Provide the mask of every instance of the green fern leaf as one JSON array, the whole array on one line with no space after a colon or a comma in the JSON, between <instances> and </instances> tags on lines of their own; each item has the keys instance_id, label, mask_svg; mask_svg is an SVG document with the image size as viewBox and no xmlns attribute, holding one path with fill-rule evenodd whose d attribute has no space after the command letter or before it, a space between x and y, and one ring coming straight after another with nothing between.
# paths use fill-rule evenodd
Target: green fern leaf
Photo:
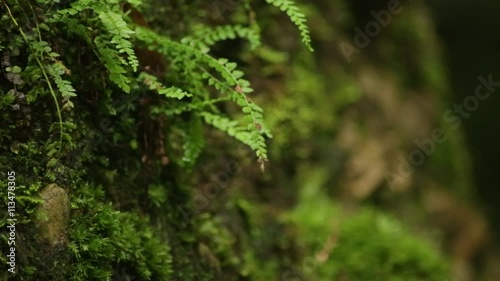
<instances>
[{"instance_id":1,"label":"green fern leaf","mask_svg":"<svg viewBox=\"0 0 500 281\"><path fill-rule=\"evenodd\" d=\"M240 125L238 121L234 120L218 115L207 112L202 112L201 115L204 118L205 122L215 127L216 128L225 132L230 136L247 145L253 150L255 151L258 158L261 163L267 160L267 150L264 136L257 131L250 125L246 128Z\"/></svg>"},{"instance_id":2,"label":"green fern leaf","mask_svg":"<svg viewBox=\"0 0 500 281\"><path fill-rule=\"evenodd\" d=\"M287 14L292 22L296 25L299 30L300 31L303 43L307 46L310 51L314 51L311 44L310 32L306 24L307 21L304 14L300 10L292 0L266 0L266 2L274 6L279 8L279 9Z\"/></svg>"},{"instance_id":3,"label":"green fern leaf","mask_svg":"<svg viewBox=\"0 0 500 281\"><path fill-rule=\"evenodd\" d=\"M134 33L128 26L121 15L117 13L110 11L109 11L99 13L99 18L108 32L112 35L111 42L116 45L117 50L121 53L126 53L128 57L128 62L134 71L136 71L139 63L132 46L131 42L129 41L130 35Z\"/></svg>"},{"instance_id":4,"label":"green fern leaf","mask_svg":"<svg viewBox=\"0 0 500 281\"><path fill-rule=\"evenodd\" d=\"M110 41L119 53L127 55L128 63L135 72L137 69L139 63L131 44L129 40L131 36L134 32L129 28L122 15L116 12L111 9L112 5L117 9L119 9L119 1L112 1L82 0L74 2L70 8L59 10L50 20L50 22L59 22L70 26L69 31L81 35L88 41L90 39L84 26L75 22L71 17L76 15L85 10L90 9L97 13L98 17L104 28L108 33L108 35L101 35L97 37L106 38L102 42ZM135 4L136 1L131 1Z\"/></svg>"},{"instance_id":5,"label":"green fern leaf","mask_svg":"<svg viewBox=\"0 0 500 281\"><path fill-rule=\"evenodd\" d=\"M69 81L65 80L60 76L66 73L66 68L62 63L58 62L48 66L47 65L49 75L53 78L60 93L61 93L62 97L67 98L71 97L76 96L76 94L75 90Z\"/></svg>"},{"instance_id":6,"label":"green fern leaf","mask_svg":"<svg viewBox=\"0 0 500 281\"><path fill-rule=\"evenodd\" d=\"M106 45L98 36L95 41L98 51L101 60L110 73L108 78L124 91L128 94L130 91L130 79L125 75L127 72L123 67L118 52L106 46Z\"/></svg>"},{"instance_id":7,"label":"green fern leaf","mask_svg":"<svg viewBox=\"0 0 500 281\"><path fill-rule=\"evenodd\" d=\"M214 28L205 26L197 28L193 35L186 37L181 40L181 43L198 48L204 52L208 52L209 47L220 41L231 39L240 38L244 38L248 40L252 49L254 49L261 45L260 36L255 29L250 28L239 25L224 25L222 26L218 26Z\"/></svg>"},{"instance_id":8,"label":"green fern leaf","mask_svg":"<svg viewBox=\"0 0 500 281\"><path fill-rule=\"evenodd\" d=\"M158 82L157 77L153 75L149 74L145 72L141 72L139 76L139 80L140 80L146 85L147 85L150 90L154 90L158 92L158 94L171 98L181 99L185 97L190 97L193 95L191 94L186 92L181 89L178 88L173 86L168 88L165 87L162 83Z\"/></svg>"},{"instance_id":9,"label":"green fern leaf","mask_svg":"<svg viewBox=\"0 0 500 281\"><path fill-rule=\"evenodd\" d=\"M137 39L141 41L151 50L157 51L169 58L182 58L182 60L187 61L194 65L193 69L201 72L201 77L222 94L226 95L232 100L245 109L243 112L246 116L247 124L245 131L234 128L234 123L230 124L224 121L225 116L220 119L207 117L209 113L205 113L204 118L206 122L226 132L254 149L261 160L266 160L267 154L264 136L272 137L264 123L262 112L263 110L249 99L246 94L253 92L249 82L242 78L243 72L236 70L237 65L223 58L217 59L194 47L173 41L148 29L137 26L135 30ZM228 127L223 127L226 123ZM239 134L235 135L236 130ZM228 128L232 128L230 132Z\"/></svg>"}]
</instances>

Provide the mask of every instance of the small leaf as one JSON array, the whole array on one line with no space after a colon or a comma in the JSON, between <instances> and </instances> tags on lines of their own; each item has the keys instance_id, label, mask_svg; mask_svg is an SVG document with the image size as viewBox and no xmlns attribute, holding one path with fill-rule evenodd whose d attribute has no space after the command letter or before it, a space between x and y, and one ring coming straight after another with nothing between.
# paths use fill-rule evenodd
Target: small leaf
<instances>
[{"instance_id":1,"label":"small leaf","mask_svg":"<svg viewBox=\"0 0 500 281\"><path fill-rule=\"evenodd\" d=\"M52 158L52 160L51 158L47 164L47 167L52 167L56 165L57 164L57 160L56 158Z\"/></svg>"},{"instance_id":2,"label":"small leaf","mask_svg":"<svg viewBox=\"0 0 500 281\"><path fill-rule=\"evenodd\" d=\"M13 66L11 71L12 73L17 74L21 72L23 70L18 66Z\"/></svg>"}]
</instances>

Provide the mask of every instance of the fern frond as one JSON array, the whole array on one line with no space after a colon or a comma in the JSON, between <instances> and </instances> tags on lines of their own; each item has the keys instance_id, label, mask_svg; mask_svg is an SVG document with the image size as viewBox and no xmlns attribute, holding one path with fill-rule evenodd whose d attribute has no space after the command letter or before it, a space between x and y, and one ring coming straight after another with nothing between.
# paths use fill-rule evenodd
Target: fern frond
<instances>
[{"instance_id":1,"label":"fern frond","mask_svg":"<svg viewBox=\"0 0 500 281\"><path fill-rule=\"evenodd\" d=\"M138 78L141 81L151 90L154 90L158 92L158 94L171 98L181 99L185 97L190 97L193 95L191 94L186 92L179 88L172 86L168 88L167 88L160 82L158 80L156 76L149 74L145 72L141 72Z\"/></svg>"},{"instance_id":2,"label":"fern frond","mask_svg":"<svg viewBox=\"0 0 500 281\"><path fill-rule=\"evenodd\" d=\"M290 20L295 24L301 33L302 41L308 48L311 52L313 49L311 43L310 33L305 16L296 5L293 0L266 0L266 2L278 8L289 16Z\"/></svg>"},{"instance_id":3,"label":"fern frond","mask_svg":"<svg viewBox=\"0 0 500 281\"><path fill-rule=\"evenodd\" d=\"M261 45L260 36L256 30L251 28L240 25L225 25L221 26L218 26L214 28L204 26L196 30L193 35L186 37L181 40L181 43L191 46L196 47L204 52L208 52L209 47L220 41L237 38L237 37L246 39L250 42L251 49L254 49Z\"/></svg>"},{"instance_id":4,"label":"fern frond","mask_svg":"<svg viewBox=\"0 0 500 281\"><path fill-rule=\"evenodd\" d=\"M202 112L200 115L204 118L205 122L211 125L216 128L225 132L230 136L247 145L255 151L258 158L260 162L267 160L267 150L264 136L257 131L253 130L248 131L249 127L245 128L246 127L240 125L238 121L234 120L218 115L207 112Z\"/></svg>"},{"instance_id":5,"label":"fern frond","mask_svg":"<svg viewBox=\"0 0 500 281\"><path fill-rule=\"evenodd\" d=\"M192 102L188 103L176 104L170 107L162 106L153 106L151 109L151 114L156 115L163 114L167 116L172 116L181 114L185 112L196 112L203 111L204 108L212 106L216 103L228 101L230 99L227 97L220 97L222 98L206 100L198 102Z\"/></svg>"},{"instance_id":6,"label":"fern frond","mask_svg":"<svg viewBox=\"0 0 500 281\"><path fill-rule=\"evenodd\" d=\"M250 141L250 134L245 127L241 126L237 120L234 120L218 115L207 112L201 112L200 114L204 119L205 122L220 130L225 132L229 135L242 142L252 147L252 143Z\"/></svg>"},{"instance_id":7,"label":"fern frond","mask_svg":"<svg viewBox=\"0 0 500 281\"><path fill-rule=\"evenodd\" d=\"M99 12L99 18L108 32L109 32L111 36L111 42L115 45L117 50L121 53L126 53L128 57L128 62L134 71L136 71L139 63L134 51L131 43L128 39L130 39L130 35L134 33L128 26L121 15L117 13L111 11Z\"/></svg>"},{"instance_id":8,"label":"fern frond","mask_svg":"<svg viewBox=\"0 0 500 281\"><path fill-rule=\"evenodd\" d=\"M188 93L181 89L174 86L172 86L168 88L158 88L157 90L160 95L163 95L170 98L174 98L181 99L185 97L190 97L193 95L189 93Z\"/></svg>"},{"instance_id":9,"label":"fern frond","mask_svg":"<svg viewBox=\"0 0 500 281\"><path fill-rule=\"evenodd\" d=\"M66 68L61 62L57 62L49 66L47 66L48 72L49 75L53 78L58 90L61 93L62 97L67 98L71 97L76 96L76 92L72 85L70 81L65 80L60 76L66 73Z\"/></svg>"},{"instance_id":10,"label":"fern frond","mask_svg":"<svg viewBox=\"0 0 500 281\"><path fill-rule=\"evenodd\" d=\"M126 72L125 67L130 66L134 72L137 71L139 63L129 39L134 32L129 28L122 15L111 10L109 5L113 4L119 9L119 1L106 1L108 2L93 0L80 0L73 2L70 8L62 9L56 12L49 21L55 23L61 23L70 27L68 30L82 37L91 45L92 41L87 33L87 28L73 19L74 16L85 10L89 9L93 11L98 15L99 20L107 34L102 34L94 38L96 48L96 52L110 72L110 79L121 88L128 92L129 88L127 80L125 76ZM127 62L121 58L120 54L126 54ZM111 42L114 48L110 48L106 42ZM119 60L112 62L111 58Z\"/></svg>"},{"instance_id":11,"label":"fern frond","mask_svg":"<svg viewBox=\"0 0 500 281\"><path fill-rule=\"evenodd\" d=\"M272 137L268 130L265 126L262 114L263 110L249 99L245 94L253 92L249 82L242 78L244 73L236 69L237 65L234 63L222 58L218 59L214 58L198 49L169 39L142 27L135 27L136 37L152 50L157 51L168 57L182 57L183 60L192 61L202 73L202 77L207 80L209 85L213 86L222 94L226 94L232 100L242 107L242 111L246 116L245 120L249 121L245 134L240 134L238 139L253 148L260 159L267 159L267 154L264 136ZM205 69L206 65L214 71L224 80L222 81ZM210 123L215 127L224 130L224 127L220 125L225 123L221 121L223 123ZM204 117L205 121L212 120L219 120L216 118L210 118ZM234 133L227 132L234 137ZM235 128L230 131L234 132Z\"/></svg>"},{"instance_id":12,"label":"fern frond","mask_svg":"<svg viewBox=\"0 0 500 281\"><path fill-rule=\"evenodd\" d=\"M130 80L125 74L128 72L124 69L122 60L117 51L108 47L98 36L95 41L99 55L99 57L109 72L109 79L124 91L128 94L130 91Z\"/></svg>"},{"instance_id":13,"label":"fern frond","mask_svg":"<svg viewBox=\"0 0 500 281\"><path fill-rule=\"evenodd\" d=\"M241 71L235 70L236 64L230 62L226 59L220 59L215 62L211 61L209 65L218 71L227 82L222 82L207 71L203 72L203 78L207 79L208 83L213 86L222 93L228 94L229 98L242 107L242 112L246 114L246 116L255 128L252 130L257 130L262 134L271 137L269 130L265 127L263 117L263 110L246 96L246 93L250 93L254 90L250 87L250 83L246 80L242 79L243 74Z\"/></svg>"}]
</instances>

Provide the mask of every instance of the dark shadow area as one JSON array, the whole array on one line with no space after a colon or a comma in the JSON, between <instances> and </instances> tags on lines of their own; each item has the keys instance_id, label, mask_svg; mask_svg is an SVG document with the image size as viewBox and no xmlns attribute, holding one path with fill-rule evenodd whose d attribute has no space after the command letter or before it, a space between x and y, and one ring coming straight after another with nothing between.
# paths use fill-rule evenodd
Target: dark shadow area
<instances>
[{"instance_id":1,"label":"dark shadow area","mask_svg":"<svg viewBox=\"0 0 500 281\"><path fill-rule=\"evenodd\" d=\"M444 1L427 1L433 10L438 32L445 48L444 52L449 71L449 76L453 94L453 103L462 103L467 96L473 95L478 84L478 76L486 77L491 74L493 81L500 81L500 35L498 34L500 2L484 0L478 1ZM500 137L498 121L498 114L500 106L500 97L497 89L486 101L480 103L477 110L464 120L467 142L471 152L474 170L474 176L485 211L491 216L496 233L500 233L500 208L497 201L500 196L500 179L499 175L500 169L499 163L500 159Z\"/></svg>"}]
</instances>

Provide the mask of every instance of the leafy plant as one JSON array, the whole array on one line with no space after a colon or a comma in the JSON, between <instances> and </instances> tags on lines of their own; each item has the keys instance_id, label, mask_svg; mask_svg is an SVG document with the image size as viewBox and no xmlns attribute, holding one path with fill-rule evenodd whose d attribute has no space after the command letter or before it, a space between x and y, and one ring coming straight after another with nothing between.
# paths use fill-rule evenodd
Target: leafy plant
<instances>
[{"instance_id":1,"label":"leafy plant","mask_svg":"<svg viewBox=\"0 0 500 281\"><path fill-rule=\"evenodd\" d=\"M300 31L303 43L308 47L310 51L314 51L313 50L311 43L310 33L308 28L306 24L306 18L305 16L292 0L266 0L266 2L273 5L277 7L284 12L289 16L291 21L295 24Z\"/></svg>"}]
</instances>

